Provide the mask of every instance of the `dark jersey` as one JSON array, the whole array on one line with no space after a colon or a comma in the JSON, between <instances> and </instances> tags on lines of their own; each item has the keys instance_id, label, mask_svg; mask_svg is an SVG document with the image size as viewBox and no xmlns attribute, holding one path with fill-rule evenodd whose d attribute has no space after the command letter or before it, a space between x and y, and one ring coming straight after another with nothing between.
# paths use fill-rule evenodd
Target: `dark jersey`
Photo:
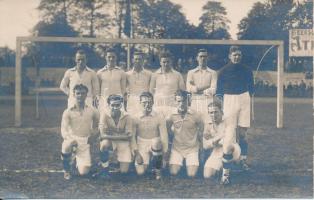
<instances>
[{"instance_id":1,"label":"dark jersey","mask_svg":"<svg viewBox=\"0 0 314 200\"><path fill-rule=\"evenodd\" d=\"M237 64L229 63L223 67L219 72L218 75L217 86L216 95L218 95L222 96L225 94L241 94L248 91L251 96L254 92L254 87L253 74L251 69L246 66L242 64Z\"/></svg>"}]
</instances>

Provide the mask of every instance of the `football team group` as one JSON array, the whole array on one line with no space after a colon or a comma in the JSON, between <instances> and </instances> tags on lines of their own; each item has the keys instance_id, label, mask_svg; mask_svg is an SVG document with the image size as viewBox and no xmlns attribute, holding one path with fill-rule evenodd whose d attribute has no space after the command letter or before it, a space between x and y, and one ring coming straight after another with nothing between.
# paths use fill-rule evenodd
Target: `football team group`
<instances>
[{"instance_id":1,"label":"football team group","mask_svg":"<svg viewBox=\"0 0 314 200\"><path fill-rule=\"evenodd\" d=\"M204 150L211 152L202 167L204 178L218 177L222 185L230 184L230 172L236 164L244 170L248 170L247 160L248 146L246 134L250 123L251 97L254 93L254 84L252 71L246 66L241 63L242 54L239 46L231 46L229 50L229 58L230 62L217 71L208 67L208 52L204 49L199 50L196 57L198 66L188 72L186 82L181 74L172 68L170 53L161 53L160 58L160 68L153 73L145 68L144 63L145 55L141 52L135 52L132 61L132 69L126 72L117 66L117 53L113 50L108 50L105 56L107 65L96 72L86 66L86 53L80 49L75 55L76 66L66 71L60 85L61 90L68 96L68 107L63 113L61 125L61 134L63 139L61 153L65 179L70 179L75 174L89 177L110 176L110 169L116 162L118 173L127 174L132 163L134 163L137 175L144 175L151 167L156 179L160 179L165 170L169 169L171 176L176 176L185 162L187 176L194 177L199 169L200 161L200 156ZM99 145L99 163L92 162L91 145Z\"/></svg>"}]
</instances>

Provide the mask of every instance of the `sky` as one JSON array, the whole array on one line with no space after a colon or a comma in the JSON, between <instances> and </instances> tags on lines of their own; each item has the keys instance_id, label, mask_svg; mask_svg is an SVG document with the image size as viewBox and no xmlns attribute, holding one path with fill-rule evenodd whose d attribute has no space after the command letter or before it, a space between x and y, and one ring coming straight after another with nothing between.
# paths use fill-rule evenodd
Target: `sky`
<instances>
[{"instance_id":1,"label":"sky","mask_svg":"<svg viewBox=\"0 0 314 200\"><path fill-rule=\"evenodd\" d=\"M39 14L36 8L39 4L40 0L0 0L0 47L7 46L12 49L15 49L15 42L17 36L28 36L33 26L38 22L39 18ZM260 1L266 1L264 0L220 0L227 11L227 16L231 22L230 27L230 31L232 39L236 39L237 25L243 17L247 16L248 13L254 3ZM173 2L182 5L182 11L186 16L189 21L195 25L198 25L200 17L202 13L202 6L209 0L170 0Z\"/></svg>"}]
</instances>

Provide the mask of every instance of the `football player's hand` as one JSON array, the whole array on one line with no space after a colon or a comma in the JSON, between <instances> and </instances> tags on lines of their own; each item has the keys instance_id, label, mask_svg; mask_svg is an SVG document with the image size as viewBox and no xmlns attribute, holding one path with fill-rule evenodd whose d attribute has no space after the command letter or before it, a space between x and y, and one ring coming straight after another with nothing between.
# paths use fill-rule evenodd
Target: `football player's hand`
<instances>
[{"instance_id":1,"label":"football player's hand","mask_svg":"<svg viewBox=\"0 0 314 200\"><path fill-rule=\"evenodd\" d=\"M193 93L197 93L198 92L198 88L196 86L192 85L191 88L191 92Z\"/></svg>"},{"instance_id":2,"label":"football player's hand","mask_svg":"<svg viewBox=\"0 0 314 200\"><path fill-rule=\"evenodd\" d=\"M213 89L209 88L203 91L203 93L204 95L209 96L213 96L214 92L213 93Z\"/></svg>"}]
</instances>

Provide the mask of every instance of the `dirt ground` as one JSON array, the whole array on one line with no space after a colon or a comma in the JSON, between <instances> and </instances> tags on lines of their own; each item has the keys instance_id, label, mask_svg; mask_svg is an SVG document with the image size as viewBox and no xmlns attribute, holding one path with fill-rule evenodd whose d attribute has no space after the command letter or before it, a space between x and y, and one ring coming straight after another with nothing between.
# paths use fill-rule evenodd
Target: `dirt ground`
<instances>
[{"instance_id":1,"label":"dirt ground","mask_svg":"<svg viewBox=\"0 0 314 200\"><path fill-rule=\"evenodd\" d=\"M167 169L165 169L163 179L155 182L149 174L143 177L136 176L133 168L130 174L123 176L115 174L109 177L96 179L76 178L70 181L64 181L63 174L59 172L62 168L60 157L61 139L59 131L59 126L62 112L66 105L66 101L61 98L53 99L43 98L40 109L42 117L36 121L35 116L34 100L23 100L23 128L13 128L14 114L13 100L0 100L0 156L0 198L313 198L313 128L312 101L308 99L285 99L284 110L284 128L280 129L275 128L276 120L276 100L271 98L255 98L255 120L252 127L249 131L249 162L252 170L245 172L233 172L232 177L232 185L225 187L219 185L217 180L204 180L201 176L202 167L195 179L188 179L183 173L178 177L170 177Z\"/></svg>"}]
</instances>

